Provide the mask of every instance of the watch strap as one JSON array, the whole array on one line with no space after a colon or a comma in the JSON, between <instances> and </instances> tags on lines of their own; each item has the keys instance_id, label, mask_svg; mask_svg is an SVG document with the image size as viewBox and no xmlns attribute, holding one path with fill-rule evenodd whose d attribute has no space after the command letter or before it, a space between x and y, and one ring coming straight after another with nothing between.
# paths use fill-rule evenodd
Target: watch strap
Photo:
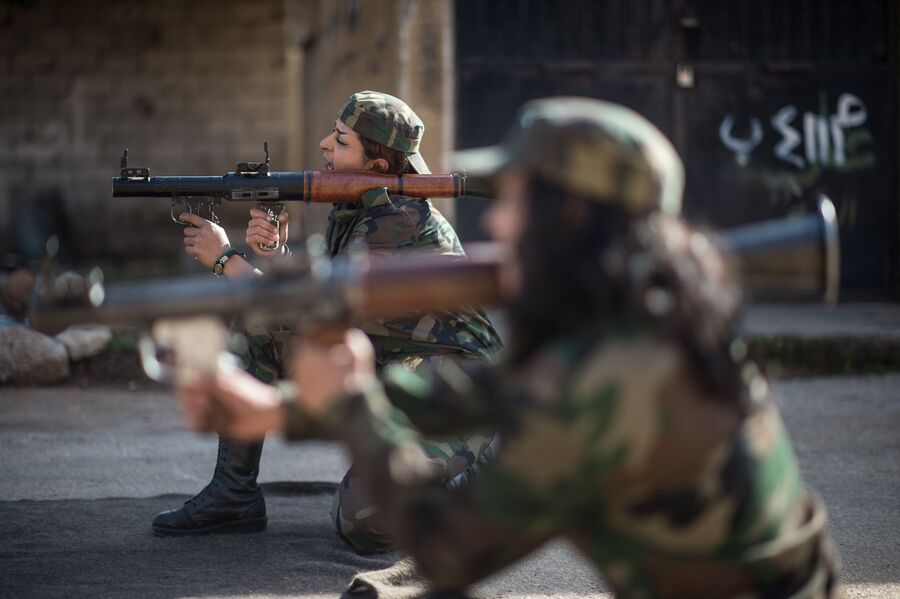
<instances>
[{"instance_id":1,"label":"watch strap","mask_svg":"<svg viewBox=\"0 0 900 599\"><path fill-rule=\"evenodd\" d=\"M224 271L224 264L230 257L237 254L244 258L244 254L240 252L236 247L228 246L213 264L213 273L220 277Z\"/></svg>"}]
</instances>

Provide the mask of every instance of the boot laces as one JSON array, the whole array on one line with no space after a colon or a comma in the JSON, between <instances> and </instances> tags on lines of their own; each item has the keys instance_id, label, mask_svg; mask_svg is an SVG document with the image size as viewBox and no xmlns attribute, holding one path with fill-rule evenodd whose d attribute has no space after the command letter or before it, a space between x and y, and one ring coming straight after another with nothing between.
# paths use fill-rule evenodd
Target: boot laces
<instances>
[{"instance_id":1,"label":"boot laces","mask_svg":"<svg viewBox=\"0 0 900 599\"><path fill-rule=\"evenodd\" d=\"M195 507L202 501L208 497L212 496L214 489L218 489L220 485L219 479L222 474L223 463L228 461L227 454L228 452L226 447L220 446L218 452L216 466L211 481L196 495L187 501L185 505L190 504L191 507Z\"/></svg>"}]
</instances>

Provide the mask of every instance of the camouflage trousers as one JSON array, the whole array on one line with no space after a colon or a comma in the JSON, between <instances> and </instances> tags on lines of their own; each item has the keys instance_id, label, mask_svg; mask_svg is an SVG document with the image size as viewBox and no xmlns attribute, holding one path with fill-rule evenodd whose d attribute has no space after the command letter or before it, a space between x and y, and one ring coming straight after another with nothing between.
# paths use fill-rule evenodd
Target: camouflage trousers
<instances>
[{"instance_id":1,"label":"camouflage trousers","mask_svg":"<svg viewBox=\"0 0 900 599\"><path fill-rule=\"evenodd\" d=\"M365 554L393 549L393 542L382 526L380 509L366 491L359 476L355 473L355 466L351 466L340 483L333 499L330 515L338 535L356 551ZM447 486L458 486L466 483L492 457L494 444L490 436L480 435L469 435L456 440L442 442L425 440L421 446L439 472L443 472L441 478Z\"/></svg>"},{"instance_id":2,"label":"camouflage trousers","mask_svg":"<svg viewBox=\"0 0 900 599\"><path fill-rule=\"evenodd\" d=\"M245 332L246 346L238 354L246 370L257 379L268 384L274 384L285 375L284 364L288 361L286 355L290 348L292 332L283 326L269 331L253 333Z\"/></svg>"}]
</instances>

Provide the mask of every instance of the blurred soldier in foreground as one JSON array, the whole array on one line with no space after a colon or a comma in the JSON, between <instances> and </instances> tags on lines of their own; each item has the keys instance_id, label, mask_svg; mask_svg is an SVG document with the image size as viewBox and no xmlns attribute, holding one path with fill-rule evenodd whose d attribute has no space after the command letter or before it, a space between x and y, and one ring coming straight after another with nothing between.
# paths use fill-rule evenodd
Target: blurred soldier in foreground
<instances>
[{"instance_id":1,"label":"blurred soldier in foreground","mask_svg":"<svg viewBox=\"0 0 900 599\"><path fill-rule=\"evenodd\" d=\"M824 507L804 487L791 446L765 381L733 333L741 296L724 258L706 236L689 228L679 217L684 168L668 140L642 117L622 107L589 99L557 98L527 103L504 146L463 153L460 166L472 171L479 167L497 175L500 195L485 219L492 236L515 247L516 258L507 270L514 339L501 367L445 365L426 374L392 370L382 383L375 379L372 346L360 331L349 331L341 344L325 347L308 341L301 343L295 364L296 396L280 405L278 394L237 371L222 371L216 379L179 392L189 420L202 425L214 394L230 419L230 433L253 439L279 429L289 438L332 437L347 442L359 473L384 508L388 528L438 590L457 591L512 563L557 535L568 538L590 558L619 597L830 597L836 594L837 557L830 541ZM420 434L456 434L485 428L499 430L502 441L492 463L468 486L456 489L439 486L419 444Z\"/></svg>"},{"instance_id":2,"label":"blurred soldier in foreground","mask_svg":"<svg viewBox=\"0 0 900 599\"><path fill-rule=\"evenodd\" d=\"M352 95L339 112L329 134L320 141L326 171L368 170L394 174L431 173L418 150L425 126L409 106L398 98L380 92L364 91ZM325 241L329 259L345 254L357 243L385 260L393 260L405 250L455 256L465 254L454 230L428 199L389 194L384 188L366 191L360 203L334 204ZM267 522L265 502L256 481L262 449L262 435L248 444L221 436L216 468L210 485L181 507L157 515L152 526L158 534L175 535L264 530ZM393 362L413 371L423 361L448 358L487 359L499 352L501 343L489 319L479 308L411 314L399 318L366 322L363 327L372 339L379 368ZM337 534L359 552L374 552L392 547L392 541L384 532L376 503L358 482L356 466L349 470L336 491L331 515ZM181 218L195 226L184 229L186 251L217 274L237 279L255 270L231 244L222 228L196 215L182 213ZM469 470L489 447L490 435L476 434L439 441L423 441L423 447L445 481L468 477ZM250 371L261 381L274 384L283 374L285 342L290 340L290 330L284 329L250 335ZM258 254L272 256L276 251L262 252L259 244L277 247L280 254L287 239L287 213L282 214L277 226L269 222L265 213L252 208L245 241Z\"/></svg>"}]
</instances>

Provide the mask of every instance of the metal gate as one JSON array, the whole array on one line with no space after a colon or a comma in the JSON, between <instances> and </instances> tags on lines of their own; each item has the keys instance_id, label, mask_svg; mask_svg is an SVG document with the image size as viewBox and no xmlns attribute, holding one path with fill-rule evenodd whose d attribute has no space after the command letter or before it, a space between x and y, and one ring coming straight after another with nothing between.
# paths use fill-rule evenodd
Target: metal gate
<instances>
[{"instance_id":1,"label":"metal gate","mask_svg":"<svg viewBox=\"0 0 900 599\"><path fill-rule=\"evenodd\" d=\"M547 0L457 0L458 146L464 148L494 143L503 136L517 107L527 99L558 94L586 95L619 102L641 112L672 138L687 163L686 215L692 220L720 227L784 215L805 205L821 190L829 194L837 205L842 232L843 286L846 295L886 296L896 292L898 214L897 187L897 8L891 0L794 0L790 2L771 0L682 0L570 0L564 3ZM484 238L478 222L484 204L469 201L458 204L459 228L464 239Z\"/></svg>"}]
</instances>

